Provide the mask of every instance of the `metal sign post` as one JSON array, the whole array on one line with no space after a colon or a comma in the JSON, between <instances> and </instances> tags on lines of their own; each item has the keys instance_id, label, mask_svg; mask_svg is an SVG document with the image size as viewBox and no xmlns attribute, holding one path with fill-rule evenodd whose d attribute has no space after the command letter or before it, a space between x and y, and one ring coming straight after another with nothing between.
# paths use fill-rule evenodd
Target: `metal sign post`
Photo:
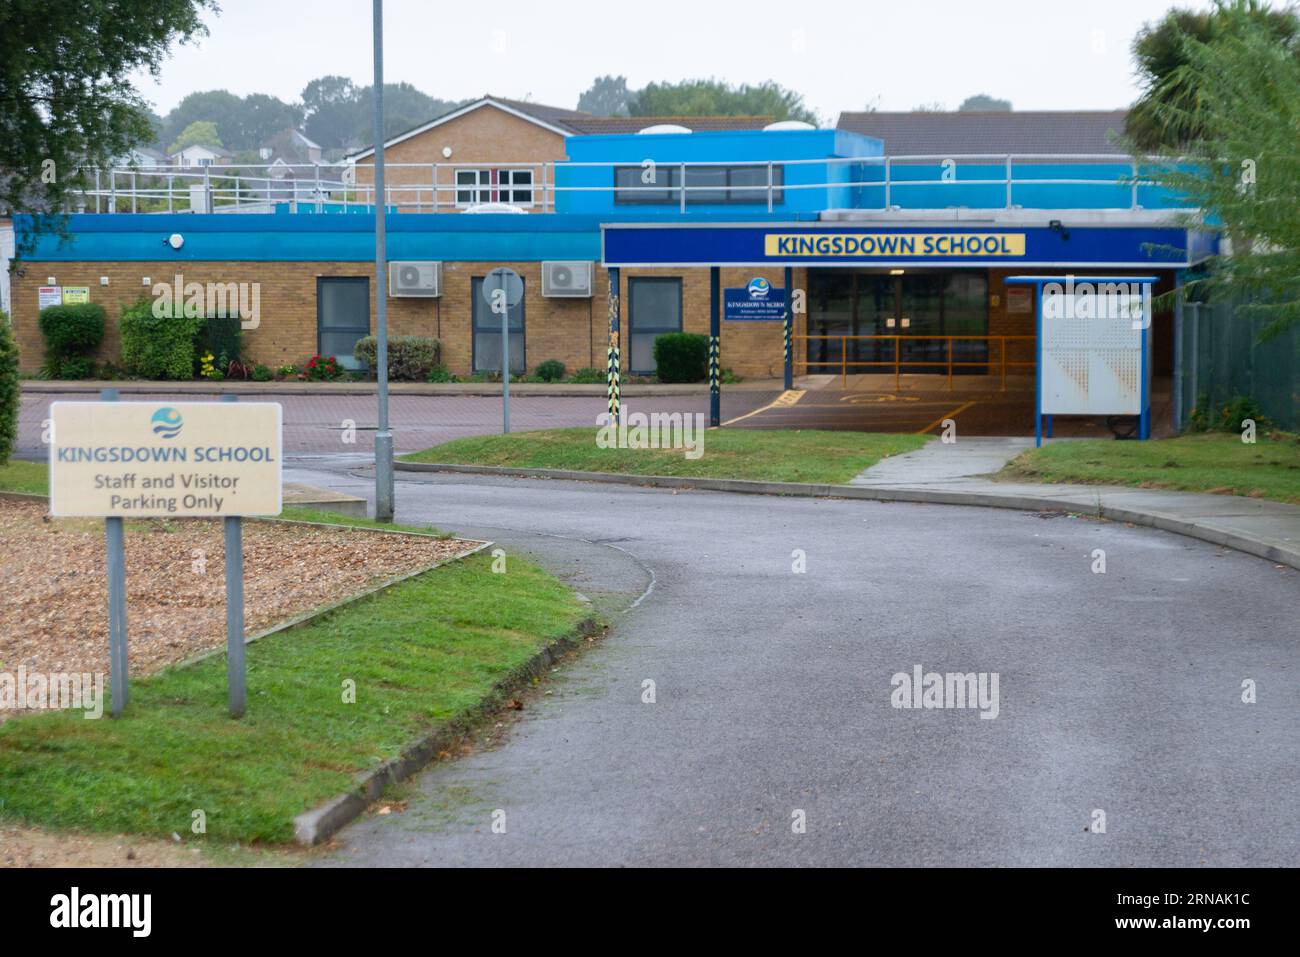
<instances>
[{"instance_id":1,"label":"metal sign post","mask_svg":"<svg viewBox=\"0 0 1300 957\"><path fill-rule=\"evenodd\" d=\"M127 642L127 613L125 573L124 520L121 516L106 517L106 560L110 664L111 713L112 717L119 717L126 705L129 694ZM101 401L112 402L119 401L118 389L108 388L101 391Z\"/></svg>"},{"instance_id":2,"label":"metal sign post","mask_svg":"<svg viewBox=\"0 0 1300 957\"><path fill-rule=\"evenodd\" d=\"M524 288L522 279L511 269L503 267L492 270L483 288L488 291L488 300L491 310L501 315L501 340L503 403L503 433L508 434L510 430L509 421L509 380L510 376L509 331L509 310L522 302Z\"/></svg>"},{"instance_id":3,"label":"metal sign post","mask_svg":"<svg viewBox=\"0 0 1300 957\"><path fill-rule=\"evenodd\" d=\"M244 630L244 583L242 541L242 518L236 515L223 517L226 599L228 695L229 710L232 717L241 717L245 714L247 705ZM238 396L233 394L222 395L222 402L238 402Z\"/></svg>"}]
</instances>

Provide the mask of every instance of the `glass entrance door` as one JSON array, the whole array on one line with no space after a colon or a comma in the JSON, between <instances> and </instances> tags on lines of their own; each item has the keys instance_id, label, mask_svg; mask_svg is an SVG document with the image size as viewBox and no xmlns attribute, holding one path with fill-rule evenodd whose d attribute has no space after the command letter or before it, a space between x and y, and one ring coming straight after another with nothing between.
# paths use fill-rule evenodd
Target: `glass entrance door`
<instances>
[{"instance_id":1,"label":"glass entrance door","mask_svg":"<svg viewBox=\"0 0 1300 957\"><path fill-rule=\"evenodd\" d=\"M902 372L945 374L948 355L947 335L983 336L988 333L987 276L983 271L921 271L899 274L837 270L810 270L809 336L860 336L901 337L897 342L891 339L848 339L846 346L846 361L882 363L874 366L849 366L849 372L881 374L892 371L896 350ZM830 338L809 341L809 361L826 364L812 367L815 372L832 373L840 360L842 339ZM985 362L989 351L985 341L957 341L952 348L955 362ZM953 371L983 373L987 368L970 366Z\"/></svg>"}]
</instances>

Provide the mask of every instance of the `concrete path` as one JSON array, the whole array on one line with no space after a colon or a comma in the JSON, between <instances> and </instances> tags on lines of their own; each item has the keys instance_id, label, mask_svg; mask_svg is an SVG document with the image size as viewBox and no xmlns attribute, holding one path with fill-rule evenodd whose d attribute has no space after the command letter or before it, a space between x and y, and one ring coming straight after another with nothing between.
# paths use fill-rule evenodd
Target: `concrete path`
<instances>
[{"instance_id":1,"label":"concrete path","mask_svg":"<svg viewBox=\"0 0 1300 957\"><path fill-rule=\"evenodd\" d=\"M337 848L315 860L324 865L891 865L1294 866L1300 862L1300 825L1296 816L1299 656L1296 571L1168 533L1058 514L817 498L776 497L466 475L402 473L397 484L398 521L430 522L534 555L613 611L613 632L538 690L493 746L419 775L399 812L364 818L341 833ZM894 707L894 675L927 671L999 675L998 716L984 720L975 708L909 709ZM367 479L321 469L322 461L285 477L365 495ZM1257 704L1240 700L1247 679L1259 690ZM496 811L505 812L506 833L492 831ZM1097 548L1107 553L1106 573L1095 572ZM654 681L655 703L645 703L646 680Z\"/></svg>"},{"instance_id":2,"label":"concrete path","mask_svg":"<svg viewBox=\"0 0 1300 957\"><path fill-rule=\"evenodd\" d=\"M1017 455L1034 445L1034 438L962 436L957 442L946 444L940 440L931 441L916 451L884 459L855 477L850 484L867 487L900 486L922 486L995 473Z\"/></svg>"},{"instance_id":3,"label":"concrete path","mask_svg":"<svg viewBox=\"0 0 1300 957\"><path fill-rule=\"evenodd\" d=\"M1256 542L1263 548L1247 550L1300 568L1300 506L1236 496L1090 485L1057 485L995 481L986 478L1033 444L1033 439L964 437L949 445L936 440L916 451L884 460L852 479L851 486L880 491L911 491L931 493L938 501L954 493L967 495L978 503L1011 505L1026 508L1065 508L1127 521L1149 518L1156 527L1193 534L1208 541L1240 548Z\"/></svg>"}]
</instances>

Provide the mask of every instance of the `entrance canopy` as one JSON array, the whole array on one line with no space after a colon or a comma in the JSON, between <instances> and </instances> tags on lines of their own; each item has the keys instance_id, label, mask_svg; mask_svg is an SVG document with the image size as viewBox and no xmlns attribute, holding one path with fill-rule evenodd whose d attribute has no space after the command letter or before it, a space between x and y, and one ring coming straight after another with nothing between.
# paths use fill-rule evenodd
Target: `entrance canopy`
<instances>
[{"instance_id":1,"label":"entrance canopy","mask_svg":"<svg viewBox=\"0 0 1300 957\"><path fill-rule=\"evenodd\" d=\"M1062 227L1059 222L1052 226L1012 227L877 226L873 223L831 227L803 223L739 224L640 223L602 225L602 264L608 267L776 266L781 267L1025 267L1186 268L1200 258L1201 235L1181 228L1092 226Z\"/></svg>"}]
</instances>

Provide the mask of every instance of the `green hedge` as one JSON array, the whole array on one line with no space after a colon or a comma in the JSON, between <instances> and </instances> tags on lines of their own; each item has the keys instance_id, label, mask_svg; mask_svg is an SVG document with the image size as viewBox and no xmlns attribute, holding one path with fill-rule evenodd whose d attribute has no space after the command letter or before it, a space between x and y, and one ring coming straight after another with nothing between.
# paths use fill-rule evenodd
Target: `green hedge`
<instances>
[{"instance_id":1,"label":"green hedge","mask_svg":"<svg viewBox=\"0 0 1300 957\"><path fill-rule=\"evenodd\" d=\"M44 373L49 378L88 378L93 374L94 356L103 338L105 322L105 311L101 305L94 303L51 306L40 311L38 324L46 345Z\"/></svg>"},{"instance_id":2,"label":"green hedge","mask_svg":"<svg viewBox=\"0 0 1300 957\"><path fill-rule=\"evenodd\" d=\"M189 380L194 376L198 337L206 319L167 315L155 316L152 301L143 299L122 309L119 322L123 365L128 374L150 379Z\"/></svg>"},{"instance_id":3,"label":"green hedge","mask_svg":"<svg viewBox=\"0 0 1300 957\"><path fill-rule=\"evenodd\" d=\"M659 381L666 383L690 383L704 381L707 377L708 347L708 336L696 333L669 333L656 337L653 348Z\"/></svg>"},{"instance_id":4,"label":"green hedge","mask_svg":"<svg viewBox=\"0 0 1300 957\"><path fill-rule=\"evenodd\" d=\"M408 381L425 382L432 370L441 363L441 348L438 340L430 337L410 336L395 336L388 339L388 376L391 381ZM378 342L374 336L367 336L357 341L354 351L354 357L368 366L372 376L376 374Z\"/></svg>"},{"instance_id":5,"label":"green hedge","mask_svg":"<svg viewBox=\"0 0 1300 957\"><path fill-rule=\"evenodd\" d=\"M20 392L19 381L19 353L8 315L0 309L0 466L7 462L16 441L18 408Z\"/></svg>"}]
</instances>

